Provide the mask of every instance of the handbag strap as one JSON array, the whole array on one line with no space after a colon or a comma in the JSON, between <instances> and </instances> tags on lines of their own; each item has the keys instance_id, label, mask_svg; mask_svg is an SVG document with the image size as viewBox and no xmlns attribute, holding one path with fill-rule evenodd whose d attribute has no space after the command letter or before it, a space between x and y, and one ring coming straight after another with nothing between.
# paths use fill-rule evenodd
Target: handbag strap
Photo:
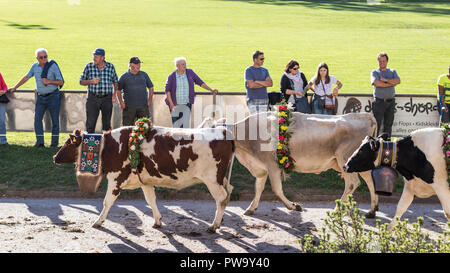
<instances>
[{"instance_id":1,"label":"handbag strap","mask_svg":"<svg viewBox=\"0 0 450 273\"><path fill-rule=\"evenodd\" d=\"M325 96L332 99L332 105L336 104L334 102L333 96L331 95L327 95L326 92L322 79L321 81L320 79L324 93L324 97Z\"/></svg>"}]
</instances>

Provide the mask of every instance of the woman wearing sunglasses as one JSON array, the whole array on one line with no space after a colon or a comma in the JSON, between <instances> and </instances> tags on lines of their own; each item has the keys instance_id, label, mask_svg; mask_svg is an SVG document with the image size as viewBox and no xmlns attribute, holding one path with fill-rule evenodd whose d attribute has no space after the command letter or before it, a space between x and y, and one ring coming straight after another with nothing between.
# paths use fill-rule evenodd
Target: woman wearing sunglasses
<instances>
[{"instance_id":1,"label":"woman wearing sunglasses","mask_svg":"<svg viewBox=\"0 0 450 273\"><path fill-rule=\"evenodd\" d=\"M306 87L308 82L304 74L299 69L299 63L294 60L290 60L286 66L280 82L280 88L286 102L294 105L295 111L311 114L311 109L308 103L307 95L305 87Z\"/></svg>"}]
</instances>

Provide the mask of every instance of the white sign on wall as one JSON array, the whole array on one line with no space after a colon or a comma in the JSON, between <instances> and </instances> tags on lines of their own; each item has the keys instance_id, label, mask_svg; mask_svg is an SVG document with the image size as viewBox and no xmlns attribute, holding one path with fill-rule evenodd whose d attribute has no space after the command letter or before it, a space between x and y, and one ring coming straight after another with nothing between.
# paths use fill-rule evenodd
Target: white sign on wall
<instances>
[{"instance_id":1,"label":"white sign on wall","mask_svg":"<svg viewBox=\"0 0 450 273\"><path fill-rule=\"evenodd\" d=\"M439 121L440 117L439 112L439 108L437 104L437 98L434 96L424 96L406 95L397 95L395 99L395 114L392 132L392 136L405 136L417 129L431 127L439 127ZM343 114L353 112L365 112L372 113L372 106L373 98L368 96L362 96L341 94L338 98L338 114Z\"/></svg>"}]
</instances>

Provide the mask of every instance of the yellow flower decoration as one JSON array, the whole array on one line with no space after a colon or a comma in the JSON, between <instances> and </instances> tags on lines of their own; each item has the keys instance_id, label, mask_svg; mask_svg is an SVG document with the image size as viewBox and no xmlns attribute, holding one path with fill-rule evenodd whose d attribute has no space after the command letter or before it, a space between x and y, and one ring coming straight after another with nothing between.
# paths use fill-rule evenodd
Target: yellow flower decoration
<instances>
[{"instance_id":1,"label":"yellow flower decoration","mask_svg":"<svg viewBox=\"0 0 450 273\"><path fill-rule=\"evenodd\" d=\"M287 114L284 112L279 112L278 115L280 117L287 117Z\"/></svg>"},{"instance_id":2,"label":"yellow flower decoration","mask_svg":"<svg viewBox=\"0 0 450 273\"><path fill-rule=\"evenodd\" d=\"M289 128L286 126L281 126L281 128L280 126L281 130L285 131Z\"/></svg>"}]
</instances>

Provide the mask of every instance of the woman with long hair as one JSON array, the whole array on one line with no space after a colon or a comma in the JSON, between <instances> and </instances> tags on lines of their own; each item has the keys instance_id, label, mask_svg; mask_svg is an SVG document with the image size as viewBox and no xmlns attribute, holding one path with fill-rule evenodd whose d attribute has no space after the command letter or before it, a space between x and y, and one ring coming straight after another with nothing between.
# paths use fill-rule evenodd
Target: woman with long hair
<instances>
[{"instance_id":1,"label":"woman with long hair","mask_svg":"<svg viewBox=\"0 0 450 273\"><path fill-rule=\"evenodd\" d=\"M311 113L311 109L308 103L307 94L305 88L308 82L304 74L299 69L299 63L294 60L290 60L285 67L284 72L281 78L280 85L280 89L283 95L286 102L291 104L295 106L295 111L306 113Z\"/></svg>"},{"instance_id":2,"label":"woman with long hair","mask_svg":"<svg viewBox=\"0 0 450 273\"><path fill-rule=\"evenodd\" d=\"M336 99L334 98L338 96L338 90L342 88L342 83L335 77L329 74L329 69L327 63L321 62L318 67L316 74L311 80L305 90L312 89L314 92L314 96L312 100L312 109L315 114L326 114L330 115L335 114L336 103ZM336 84L337 85L332 91L332 87Z\"/></svg>"}]
</instances>

